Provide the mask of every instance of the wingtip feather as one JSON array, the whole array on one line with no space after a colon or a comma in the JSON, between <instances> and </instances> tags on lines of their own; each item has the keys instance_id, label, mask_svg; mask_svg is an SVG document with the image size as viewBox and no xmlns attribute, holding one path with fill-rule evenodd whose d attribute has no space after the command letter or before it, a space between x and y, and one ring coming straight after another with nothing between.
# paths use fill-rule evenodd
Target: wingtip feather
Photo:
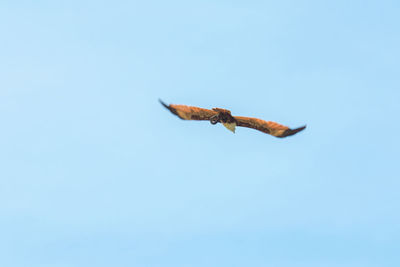
<instances>
[{"instance_id":1,"label":"wingtip feather","mask_svg":"<svg viewBox=\"0 0 400 267\"><path fill-rule=\"evenodd\" d=\"M165 103L160 99L159 98L159 102L167 109L172 113L182 119L181 116L180 117L176 109L170 106Z\"/></svg>"},{"instance_id":2,"label":"wingtip feather","mask_svg":"<svg viewBox=\"0 0 400 267\"><path fill-rule=\"evenodd\" d=\"M306 127L306 125L299 127L291 130L289 135L293 135L299 132L304 130Z\"/></svg>"},{"instance_id":3,"label":"wingtip feather","mask_svg":"<svg viewBox=\"0 0 400 267\"><path fill-rule=\"evenodd\" d=\"M161 104L166 108L169 109L169 105L168 105L165 103L160 99L158 99Z\"/></svg>"},{"instance_id":4,"label":"wingtip feather","mask_svg":"<svg viewBox=\"0 0 400 267\"><path fill-rule=\"evenodd\" d=\"M289 129L284 132L281 136L277 136L277 137L282 138L286 137L291 136L301 131L303 131L306 127L306 125L293 129Z\"/></svg>"}]
</instances>

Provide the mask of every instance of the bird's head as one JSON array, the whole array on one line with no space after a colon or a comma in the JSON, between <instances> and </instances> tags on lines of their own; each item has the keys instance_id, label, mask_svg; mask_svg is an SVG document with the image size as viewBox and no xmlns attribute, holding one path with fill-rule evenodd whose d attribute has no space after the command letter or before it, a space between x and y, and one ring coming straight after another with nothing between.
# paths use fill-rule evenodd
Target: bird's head
<instances>
[{"instance_id":1,"label":"bird's head","mask_svg":"<svg viewBox=\"0 0 400 267\"><path fill-rule=\"evenodd\" d=\"M225 109L217 108L213 108L213 110L217 112L217 114L210 118L210 120L211 124L215 124L219 122L223 124L226 128L234 133L235 132L236 122L235 118L232 116L230 111Z\"/></svg>"}]
</instances>

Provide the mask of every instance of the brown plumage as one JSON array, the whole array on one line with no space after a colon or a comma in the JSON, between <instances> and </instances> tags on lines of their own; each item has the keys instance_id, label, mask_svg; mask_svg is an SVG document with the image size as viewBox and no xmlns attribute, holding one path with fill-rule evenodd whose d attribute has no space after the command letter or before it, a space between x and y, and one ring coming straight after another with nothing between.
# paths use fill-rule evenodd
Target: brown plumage
<instances>
[{"instance_id":1,"label":"brown plumage","mask_svg":"<svg viewBox=\"0 0 400 267\"><path fill-rule=\"evenodd\" d=\"M280 138L290 136L295 134L305 129L307 126L298 127L300 128L290 129L289 127L270 121L265 121L260 119L254 118L236 116L232 116L229 110L217 108L213 108L212 110L201 108L183 105L173 105L175 104L168 105L160 100L160 103L174 114L180 118L184 120L207 120L214 124L219 122L223 124L226 128L234 132L236 126L243 127L252 128L260 131Z\"/></svg>"}]
</instances>

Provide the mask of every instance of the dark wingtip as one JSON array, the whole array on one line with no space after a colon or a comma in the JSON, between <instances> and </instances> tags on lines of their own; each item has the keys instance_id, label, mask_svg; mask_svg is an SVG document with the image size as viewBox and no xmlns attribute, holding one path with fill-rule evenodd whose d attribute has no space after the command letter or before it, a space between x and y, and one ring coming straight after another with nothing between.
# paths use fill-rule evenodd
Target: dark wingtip
<instances>
[{"instance_id":1,"label":"dark wingtip","mask_svg":"<svg viewBox=\"0 0 400 267\"><path fill-rule=\"evenodd\" d=\"M298 128L292 130L296 132L295 133L302 131L308 126L305 125Z\"/></svg>"},{"instance_id":2,"label":"dark wingtip","mask_svg":"<svg viewBox=\"0 0 400 267\"><path fill-rule=\"evenodd\" d=\"M165 108L170 109L169 106L160 99L158 99L159 101Z\"/></svg>"},{"instance_id":3,"label":"dark wingtip","mask_svg":"<svg viewBox=\"0 0 400 267\"><path fill-rule=\"evenodd\" d=\"M176 116L180 117L177 112L176 109L171 107L165 103L160 99L159 98L159 102L167 109L172 113L175 115L178 115Z\"/></svg>"},{"instance_id":4,"label":"dark wingtip","mask_svg":"<svg viewBox=\"0 0 400 267\"><path fill-rule=\"evenodd\" d=\"M304 130L306 127L306 125L303 126L295 129L289 129L284 132L281 136L277 136L280 137L285 137L293 135L299 132Z\"/></svg>"}]
</instances>

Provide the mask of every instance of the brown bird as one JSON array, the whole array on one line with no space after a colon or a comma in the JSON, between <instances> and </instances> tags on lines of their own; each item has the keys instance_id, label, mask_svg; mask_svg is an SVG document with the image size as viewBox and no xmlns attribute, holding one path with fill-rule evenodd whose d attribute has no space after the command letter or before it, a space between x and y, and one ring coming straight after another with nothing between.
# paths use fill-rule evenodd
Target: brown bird
<instances>
[{"instance_id":1,"label":"brown bird","mask_svg":"<svg viewBox=\"0 0 400 267\"><path fill-rule=\"evenodd\" d=\"M298 127L300 128L290 129L289 127L270 121L265 121L260 119L254 118L236 116L232 116L230 111L225 109L218 108L214 108L211 110L197 107L182 105L176 105L174 104L168 105L163 102L159 100L161 104L169 110L180 118L184 120L205 120L210 121L213 125L219 122L223 124L229 131L235 132L236 126L251 128L255 129L274 136L281 138L293 135L305 129L307 126Z\"/></svg>"}]
</instances>

